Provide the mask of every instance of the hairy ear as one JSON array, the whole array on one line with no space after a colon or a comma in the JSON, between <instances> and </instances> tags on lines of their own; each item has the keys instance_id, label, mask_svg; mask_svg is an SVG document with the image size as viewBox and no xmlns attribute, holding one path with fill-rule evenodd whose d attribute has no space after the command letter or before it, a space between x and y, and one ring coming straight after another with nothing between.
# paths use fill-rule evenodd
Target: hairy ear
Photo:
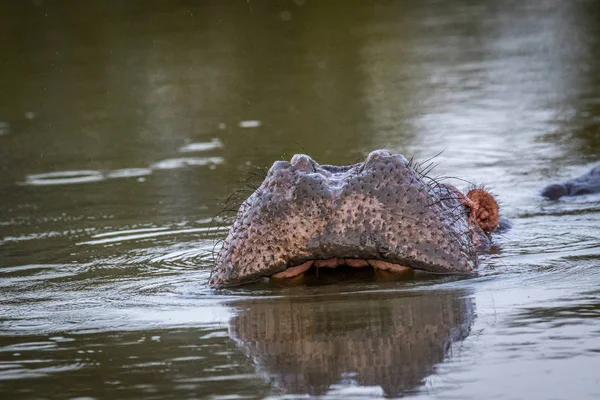
<instances>
[{"instance_id":1,"label":"hairy ear","mask_svg":"<svg viewBox=\"0 0 600 400\"><path fill-rule=\"evenodd\" d=\"M499 226L499 205L493 196L489 192L482 188L477 188L468 192L466 196L471 202L470 206L471 208L471 212L470 216L476 220L484 232L489 235Z\"/></svg>"}]
</instances>

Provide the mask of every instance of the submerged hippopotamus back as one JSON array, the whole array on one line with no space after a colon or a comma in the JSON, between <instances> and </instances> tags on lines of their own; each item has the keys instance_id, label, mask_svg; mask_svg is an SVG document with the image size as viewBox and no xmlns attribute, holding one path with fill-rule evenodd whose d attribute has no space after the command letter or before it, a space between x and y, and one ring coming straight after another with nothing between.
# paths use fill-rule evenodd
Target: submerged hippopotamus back
<instances>
[{"instance_id":1,"label":"submerged hippopotamus back","mask_svg":"<svg viewBox=\"0 0 600 400\"><path fill-rule=\"evenodd\" d=\"M543 197L545 197L551 200L557 200L564 196L576 196L596 193L600 193L600 165L585 174L577 178L565 181L561 183L549 185L543 189L541 193Z\"/></svg>"},{"instance_id":2,"label":"submerged hippopotamus back","mask_svg":"<svg viewBox=\"0 0 600 400\"><path fill-rule=\"evenodd\" d=\"M209 282L211 286L236 285L271 276L282 277L294 276L308 269L311 265L333 267L342 264L357 267L370 265L378 269L399 270L406 267L437 273L471 273L478 265L478 253L489 248L490 241L488 237L498 224L498 206L493 197L481 189L474 190L465 196L452 186L438 183L423 176L413 168L404 156L383 150L371 152L364 162L348 166L320 165L306 155L295 155L290 162L276 161L261 186L241 205L232 227L219 253Z\"/></svg>"}]
</instances>

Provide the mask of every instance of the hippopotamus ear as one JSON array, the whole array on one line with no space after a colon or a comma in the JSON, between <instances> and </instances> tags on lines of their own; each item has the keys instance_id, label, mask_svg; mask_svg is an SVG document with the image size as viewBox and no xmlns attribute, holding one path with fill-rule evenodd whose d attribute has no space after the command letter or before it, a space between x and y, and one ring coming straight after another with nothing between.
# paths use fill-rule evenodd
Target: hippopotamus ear
<instances>
[{"instance_id":1,"label":"hippopotamus ear","mask_svg":"<svg viewBox=\"0 0 600 400\"><path fill-rule=\"evenodd\" d=\"M499 206L493 195L483 188L477 188L469 191L466 196L471 201L468 205L471 209L470 217L475 220L484 232L489 236L498 227L500 219L499 214Z\"/></svg>"}]
</instances>

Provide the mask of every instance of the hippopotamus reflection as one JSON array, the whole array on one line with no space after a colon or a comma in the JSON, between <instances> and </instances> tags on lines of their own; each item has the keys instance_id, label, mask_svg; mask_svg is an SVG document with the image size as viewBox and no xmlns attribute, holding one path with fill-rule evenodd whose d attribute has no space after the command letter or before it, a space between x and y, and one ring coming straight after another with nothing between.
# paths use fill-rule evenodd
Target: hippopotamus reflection
<instances>
[{"instance_id":1,"label":"hippopotamus reflection","mask_svg":"<svg viewBox=\"0 0 600 400\"><path fill-rule=\"evenodd\" d=\"M573 196L582 195L600 192L600 166L597 166L587 173L577 178L560 183L547 186L543 189L541 195L551 200L556 200L564 196Z\"/></svg>"},{"instance_id":2,"label":"hippopotamus reflection","mask_svg":"<svg viewBox=\"0 0 600 400\"><path fill-rule=\"evenodd\" d=\"M461 291L433 291L427 292L363 293L359 294L255 299L234 304L237 315L230 320L230 335L254 362L258 373L285 393L319 395L327 393L333 385L351 385L380 387L386 396L396 397L419 387L427 377L435 372L436 366L450 354L452 344L463 340L468 336L474 317L474 308L471 298Z\"/></svg>"},{"instance_id":3,"label":"hippopotamus reflection","mask_svg":"<svg viewBox=\"0 0 600 400\"><path fill-rule=\"evenodd\" d=\"M384 150L370 152L364 162L347 166L320 165L306 155L295 155L290 162L276 161L260 186L241 206L231 229L219 253L209 282L211 286L239 285L266 277L289 278L303 273L312 267L334 267L341 265L399 271L409 268L436 273L472 273L478 265L478 254L489 250L491 243L490 235L501 223L498 204L492 195L482 188L474 188L464 195L455 187L429 178L403 156Z\"/></svg>"}]
</instances>

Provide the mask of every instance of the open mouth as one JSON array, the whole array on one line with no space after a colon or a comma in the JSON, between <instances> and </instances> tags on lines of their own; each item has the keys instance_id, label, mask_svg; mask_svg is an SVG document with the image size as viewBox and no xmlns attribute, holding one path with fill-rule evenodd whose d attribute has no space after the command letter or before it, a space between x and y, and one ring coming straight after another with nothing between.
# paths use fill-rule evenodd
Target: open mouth
<instances>
[{"instance_id":1,"label":"open mouth","mask_svg":"<svg viewBox=\"0 0 600 400\"><path fill-rule=\"evenodd\" d=\"M319 260L310 260L298 265L290 267L271 276L272 278L281 279L296 277L308 271L311 267L322 268L335 268L339 266L347 266L353 268L358 268L371 267L378 270L400 273L410 271L413 269L409 267L376 259L361 259L339 258L329 258L331 259Z\"/></svg>"}]
</instances>

